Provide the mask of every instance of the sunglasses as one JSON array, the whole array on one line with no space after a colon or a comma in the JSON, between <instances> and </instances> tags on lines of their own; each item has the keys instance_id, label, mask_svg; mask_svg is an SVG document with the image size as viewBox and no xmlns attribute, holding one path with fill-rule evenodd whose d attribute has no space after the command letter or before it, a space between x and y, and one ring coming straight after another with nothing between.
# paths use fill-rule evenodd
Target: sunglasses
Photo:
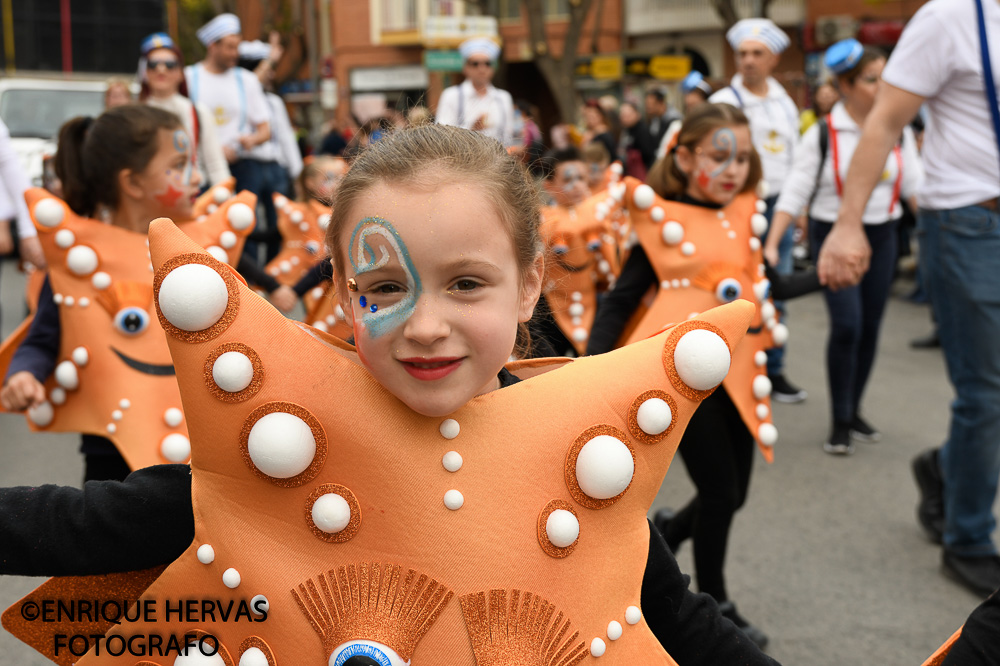
<instances>
[{"instance_id":1,"label":"sunglasses","mask_svg":"<svg viewBox=\"0 0 1000 666\"><path fill-rule=\"evenodd\" d=\"M179 62L176 60L149 60L147 64L147 68L152 71L157 71L162 65L167 71L171 71L179 67Z\"/></svg>"},{"instance_id":2,"label":"sunglasses","mask_svg":"<svg viewBox=\"0 0 1000 666\"><path fill-rule=\"evenodd\" d=\"M493 65L492 61L488 60L481 60L483 61L475 60L467 60L466 63L469 66L474 68L483 67L492 67Z\"/></svg>"}]
</instances>

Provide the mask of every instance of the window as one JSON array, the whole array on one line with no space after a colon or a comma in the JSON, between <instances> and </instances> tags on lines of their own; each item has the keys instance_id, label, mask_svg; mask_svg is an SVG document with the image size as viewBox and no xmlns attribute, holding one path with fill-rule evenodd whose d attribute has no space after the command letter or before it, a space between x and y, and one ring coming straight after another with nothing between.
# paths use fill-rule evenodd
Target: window
<instances>
[{"instance_id":1,"label":"window","mask_svg":"<svg viewBox=\"0 0 1000 666\"><path fill-rule=\"evenodd\" d=\"M429 13L430 16L451 16L455 15L455 0L430 0Z\"/></svg>"},{"instance_id":2,"label":"window","mask_svg":"<svg viewBox=\"0 0 1000 666\"><path fill-rule=\"evenodd\" d=\"M569 0L545 0L544 5L546 17L562 17L569 16Z\"/></svg>"},{"instance_id":3,"label":"window","mask_svg":"<svg viewBox=\"0 0 1000 666\"><path fill-rule=\"evenodd\" d=\"M520 19L521 15L521 0L500 0L499 20L504 21L516 21Z\"/></svg>"},{"instance_id":4,"label":"window","mask_svg":"<svg viewBox=\"0 0 1000 666\"><path fill-rule=\"evenodd\" d=\"M417 30L417 15L416 0L382 0L381 11L381 27L384 32L408 31Z\"/></svg>"}]
</instances>

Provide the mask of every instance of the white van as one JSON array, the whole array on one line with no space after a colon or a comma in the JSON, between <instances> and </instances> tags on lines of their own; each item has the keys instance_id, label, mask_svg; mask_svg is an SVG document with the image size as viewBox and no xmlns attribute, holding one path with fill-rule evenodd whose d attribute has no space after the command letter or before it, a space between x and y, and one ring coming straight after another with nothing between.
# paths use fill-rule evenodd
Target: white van
<instances>
[{"instance_id":1,"label":"white van","mask_svg":"<svg viewBox=\"0 0 1000 666\"><path fill-rule=\"evenodd\" d=\"M85 80L64 78L60 76L31 78L15 76L11 77L0 77L0 117L10 132L13 145L33 186L43 186L43 159L55 153L58 130L65 121L78 116L97 116L103 111L106 80Z\"/></svg>"}]
</instances>

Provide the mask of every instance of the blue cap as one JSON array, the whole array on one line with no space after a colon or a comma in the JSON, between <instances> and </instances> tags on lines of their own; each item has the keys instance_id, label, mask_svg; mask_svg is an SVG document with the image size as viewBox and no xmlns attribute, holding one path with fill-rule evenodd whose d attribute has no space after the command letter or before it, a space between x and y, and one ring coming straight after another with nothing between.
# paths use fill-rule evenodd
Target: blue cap
<instances>
[{"instance_id":1,"label":"blue cap","mask_svg":"<svg viewBox=\"0 0 1000 666\"><path fill-rule=\"evenodd\" d=\"M713 92L711 86L705 81L702 73L697 71L692 71L681 81L681 92L685 95L695 90L701 90L706 96L710 96Z\"/></svg>"},{"instance_id":2,"label":"blue cap","mask_svg":"<svg viewBox=\"0 0 1000 666\"><path fill-rule=\"evenodd\" d=\"M177 49L176 44L168 34L160 32L152 34L146 37L141 44L140 49L141 56L146 56L150 51L161 48Z\"/></svg>"},{"instance_id":3,"label":"blue cap","mask_svg":"<svg viewBox=\"0 0 1000 666\"><path fill-rule=\"evenodd\" d=\"M863 54L864 48L858 40L852 38L838 41L825 52L824 61L827 67L836 74L842 74L849 71L857 65Z\"/></svg>"}]
</instances>

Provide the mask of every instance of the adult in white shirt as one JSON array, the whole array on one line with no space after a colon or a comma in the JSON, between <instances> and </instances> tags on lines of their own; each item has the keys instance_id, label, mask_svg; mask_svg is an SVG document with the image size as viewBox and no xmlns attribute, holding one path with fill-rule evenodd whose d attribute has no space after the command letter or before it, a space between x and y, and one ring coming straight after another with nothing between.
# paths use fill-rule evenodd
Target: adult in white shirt
<instances>
[{"instance_id":1,"label":"adult in white shirt","mask_svg":"<svg viewBox=\"0 0 1000 666\"><path fill-rule=\"evenodd\" d=\"M826 355L827 371L832 413L830 434L823 447L828 454L848 455L853 452L852 438L876 442L881 436L861 415L861 399L875 359L880 326L895 271L898 238L895 221L903 216L902 199L916 211L916 192L923 175L914 135L908 126L886 160L883 171L863 213L864 229L873 251L871 269L859 285L846 289L824 291L830 326ZM841 207L842 184L861 134L861 126L872 107L886 60L884 53L851 39L836 43L826 52L826 64L837 76L837 87L844 100L836 103L828 116L821 119L806 132L796 151L794 167L781 192L764 251L769 262L777 263L779 239L801 213L808 210L810 246L815 254L830 231Z\"/></svg>"},{"instance_id":2,"label":"adult in white shirt","mask_svg":"<svg viewBox=\"0 0 1000 666\"><path fill-rule=\"evenodd\" d=\"M194 146L193 157L199 172L207 176L205 180L208 187L225 181L231 177L227 160L218 139L214 118L204 104L192 102L187 96L187 88L183 72L183 61L180 51L168 34L156 33L144 39L140 49L141 55L138 77L141 85L139 98L141 102L167 110L180 118Z\"/></svg>"},{"instance_id":3,"label":"adult in white shirt","mask_svg":"<svg viewBox=\"0 0 1000 666\"><path fill-rule=\"evenodd\" d=\"M258 196L258 201L264 210L268 229L276 228L276 213L272 200L272 189L268 186L265 162L250 154L252 150L270 139L270 111L259 81L253 73L238 67L238 46L241 41L241 23L235 15L226 13L217 16L197 31L197 37L207 48L205 60L185 68L188 96L196 103L204 103L214 116L219 139L236 182L237 190L249 190ZM248 241L243 252L254 259L256 244Z\"/></svg>"},{"instance_id":4,"label":"adult in white shirt","mask_svg":"<svg viewBox=\"0 0 1000 666\"><path fill-rule=\"evenodd\" d=\"M436 119L439 124L458 126L480 132L499 141L506 147L514 145L514 128L515 118L511 94L492 85L496 61L500 53L500 47L493 41L484 38L468 39L460 45L459 50L464 61L463 72L465 79L461 85L448 87L442 92L436 111Z\"/></svg>"},{"instance_id":5,"label":"adult in white shirt","mask_svg":"<svg viewBox=\"0 0 1000 666\"><path fill-rule=\"evenodd\" d=\"M908 24L883 73L883 81L845 179L843 202L836 223L819 253L819 278L834 290L856 284L868 269L871 255L863 224L865 204L901 131L925 104L928 119L923 144L925 179L918 195L921 271L937 321L949 377L956 391L948 437L943 446L917 457L913 466L921 493L918 517L932 538L943 538L943 570L972 590L984 595L1000 586L1000 558L992 538L997 523L993 511L1000 471L1000 262L1000 151L994 121L1000 111L986 89L986 81L1000 86L1000 4L995 0L932 0L921 7ZM983 57L980 34L988 35L989 57Z\"/></svg>"},{"instance_id":6,"label":"adult in white shirt","mask_svg":"<svg viewBox=\"0 0 1000 666\"><path fill-rule=\"evenodd\" d=\"M729 86L719 90L708 99L712 103L728 103L741 109L750 121L751 140L760 158L763 170L762 195L767 205L764 215L770 221L778 195L791 171L799 133L798 110L784 88L770 75L779 62L780 54L791 44L788 36L769 19L754 18L738 21L727 33L726 38L734 52L737 72ZM799 403L806 398L806 392L790 383L784 376L785 347L777 347L768 351L767 371L772 384L772 398L782 402ZM792 229L781 238L778 264L773 267L780 273L789 274L793 271L792 250L793 246ZM776 303L782 313L782 303Z\"/></svg>"}]
</instances>

